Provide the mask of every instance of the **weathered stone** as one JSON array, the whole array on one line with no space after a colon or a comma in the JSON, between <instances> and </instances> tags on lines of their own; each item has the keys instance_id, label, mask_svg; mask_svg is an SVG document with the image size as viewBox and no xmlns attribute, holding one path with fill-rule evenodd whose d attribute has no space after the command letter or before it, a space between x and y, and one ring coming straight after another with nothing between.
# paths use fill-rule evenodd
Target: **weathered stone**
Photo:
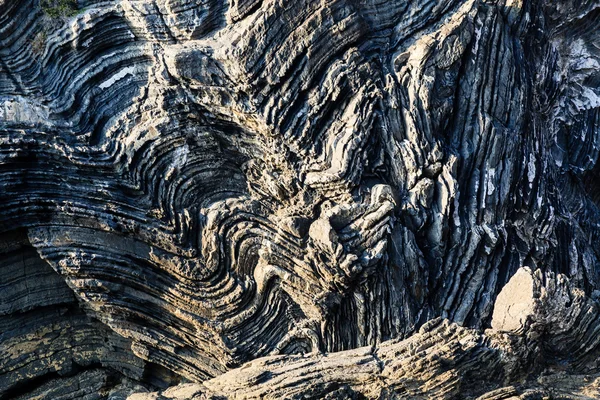
<instances>
[{"instance_id":1,"label":"weathered stone","mask_svg":"<svg viewBox=\"0 0 600 400\"><path fill-rule=\"evenodd\" d=\"M600 239L600 47L598 43L599 0L441 0L395 1L337 0L204 0L0 0L0 398L94 398L155 397L478 398L596 396L599 346Z\"/></svg>"},{"instance_id":2,"label":"weathered stone","mask_svg":"<svg viewBox=\"0 0 600 400\"><path fill-rule=\"evenodd\" d=\"M518 270L500 292L495 302L491 325L493 329L511 332L516 332L523 329L528 319L534 315L536 302L534 280L531 270L525 267Z\"/></svg>"}]
</instances>

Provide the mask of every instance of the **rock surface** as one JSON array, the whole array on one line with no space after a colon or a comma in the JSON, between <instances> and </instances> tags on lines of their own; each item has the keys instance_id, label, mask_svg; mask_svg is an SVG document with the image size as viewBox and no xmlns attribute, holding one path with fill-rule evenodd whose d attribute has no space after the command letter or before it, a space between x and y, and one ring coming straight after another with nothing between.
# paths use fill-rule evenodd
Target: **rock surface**
<instances>
[{"instance_id":1,"label":"rock surface","mask_svg":"<svg viewBox=\"0 0 600 400\"><path fill-rule=\"evenodd\" d=\"M600 292L600 2L596 0L409 0L405 1L353 0L202 0L0 0L0 398L40 399L279 398L598 398L600 388L598 299Z\"/></svg>"},{"instance_id":2,"label":"rock surface","mask_svg":"<svg viewBox=\"0 0 600 400\"><path fill-rule=\"evenodd\" d=\"M534 313L535 309L536 292L535 281L529 268L521 268L514 274L498 295L495 305L491 323L491 328L502 331L518 331L526 326L527 319Z\"/></svg>"}]
</instances>

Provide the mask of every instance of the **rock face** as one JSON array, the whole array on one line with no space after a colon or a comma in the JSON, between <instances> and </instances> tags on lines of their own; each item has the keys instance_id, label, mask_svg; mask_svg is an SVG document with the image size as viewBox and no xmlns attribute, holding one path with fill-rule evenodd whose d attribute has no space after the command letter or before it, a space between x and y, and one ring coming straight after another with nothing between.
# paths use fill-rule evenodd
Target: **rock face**
<instances>
[{"instance_id":1,"label":"rock face","mask_svg":"<svg viewBox=\"0 0 600 400\"><path fill-rule=\"evenodd\" d=\"M600 1L482 0L357 1L353 0L202 0L0 0L0 398L38 399L335 398L600 398L600 335L600 249Z\"/></svg>"},{"instance_id":2,"label":"rock face","mask_svg":"<svg viewBox=\"0 0 600 400\"><path fill-rule=\"evenodd\" d=\"M496 299L491 325L493 329L504 331L516 331L526 326L527 318L533 314L535 308L536 290L535 283L530 268L520 268L513 276L508 283L503 288Z\"/></svg>"}]
</instances>

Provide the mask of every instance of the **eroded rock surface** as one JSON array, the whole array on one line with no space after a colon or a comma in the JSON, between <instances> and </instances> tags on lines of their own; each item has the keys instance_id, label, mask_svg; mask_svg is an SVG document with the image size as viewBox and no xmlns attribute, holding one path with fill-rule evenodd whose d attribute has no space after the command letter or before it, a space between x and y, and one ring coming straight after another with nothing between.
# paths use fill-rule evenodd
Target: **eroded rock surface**
<instances>
[{"instance_id":1,"label":"eroded rock surface","mask_svg":"<svg viewBox=\"0 0 600 400\"><path fill-rule=\"evenodd\" d=\"M506 285L502 289L497 297L492 318L491 325L493 329L504 331L516 331L525 327L527 320L534 314L535 308L536 292L535 281L530 268L521 268L514 274Z\"/></svg>"},{"instance_id":2,"label":"eroded rock surface","mask_svg":"<svg viewBox=\"0 0 600 400\"><path fill-rule=\"evenodd\" d=\"M600 3L596 0L546 2L539 0L298 1L254 0L0 0L0 398L251 398L255 397L460 398L504 399L561 396L597 397L599 258L600 43Z\"/></svg>"}]
</instances>

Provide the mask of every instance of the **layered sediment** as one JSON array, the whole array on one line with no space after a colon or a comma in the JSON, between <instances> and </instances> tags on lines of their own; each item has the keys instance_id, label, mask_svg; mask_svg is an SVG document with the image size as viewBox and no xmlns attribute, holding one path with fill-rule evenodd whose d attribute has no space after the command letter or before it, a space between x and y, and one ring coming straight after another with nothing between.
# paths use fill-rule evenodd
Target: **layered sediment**
<instances>
[{"instance_id":1,"label":"layered sediment","mask_svg":"<svg viewBox=\"0 0 600 400\"><path fill-rule=\"evenodd\" d=\"M573 2L453 0L394 1L154 0L20 0L0 2L0 397L13 398L252 398L256 397L465 398L499 399L562 396L597 397L597 300L600 294L598 161L600 133L600 4L595 0Z\"/></svg>"}]
</instances>

